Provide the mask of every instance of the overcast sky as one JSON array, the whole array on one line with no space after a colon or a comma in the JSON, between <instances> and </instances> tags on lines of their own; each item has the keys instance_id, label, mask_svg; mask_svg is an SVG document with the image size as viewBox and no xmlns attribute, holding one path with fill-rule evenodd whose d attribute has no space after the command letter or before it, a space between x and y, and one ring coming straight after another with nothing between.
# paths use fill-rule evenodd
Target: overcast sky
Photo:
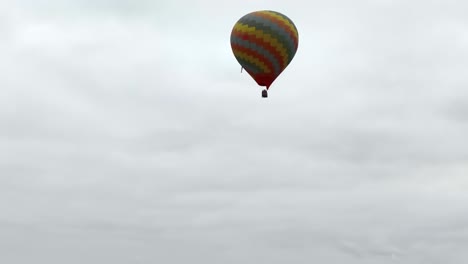
<instances>
[{"instance_id":1,"label":"overcast sky","mask_svg":"<svg viewBox=\"0 0 468 264\"><path fill-rule=\"evenodd\" d=\"M282 1L146 0L77 0L9 1L0 1L0 262L11 264L145 263L184 264L324 263L335 264L395 263L462 264L468 259L468 24L467 5L463 1L381 0ZM229 39L233 24L247 12L265 9L280 11L292 19L299 30L299 48L293 61L271 87L268 99L261 99L261 88L240 68L231 51Z\"/></svg>"}]
</instances>

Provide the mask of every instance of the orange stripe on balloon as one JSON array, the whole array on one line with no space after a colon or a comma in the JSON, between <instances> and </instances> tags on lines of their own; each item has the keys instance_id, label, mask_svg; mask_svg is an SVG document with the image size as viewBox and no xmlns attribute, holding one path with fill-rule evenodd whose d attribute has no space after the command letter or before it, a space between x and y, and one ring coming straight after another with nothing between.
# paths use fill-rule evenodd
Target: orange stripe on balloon
<instances>
[{"instance_id":1,"label":"orange stripe on balloon","mask_svg":"<svg viewBox=\"0 0 468 264\"><path fill-rule=\"evenodd\" d=\"M254 64L260 68L263 73L268 73L270 72L267 65L257 58L245 52L239 50L235 50L233 51L235 56L243 60L245 60L249 62Z\"/></svg>"},{"instance_id":2,"label":"orange stripe on balloon","mask_svg":"<svg viewBox=\"0 0 468 264\"><path fill-rule=\"evenodd\" d=\"M282 20L278 17L279 16L269 12L258 12L254 15L270 20L285 30L289 35L293 41L296 49L298 46L298 34L294 27L291 25L286 23L284 17Z\"/></svg>"},{"instance_id":3,"label":"orange stripe on balloon","mask_svg":"<svg viewBox=\"0 0 468 264\"><path fill-rule=\"evenodd\" d=\"M265 13L266 13L274 17L275 17L280 20L283 21L284 24L290 28L290 29L294 34L295 38L299 38L297 29L292 21L288 18L283 15L276 13L278 12L269 11L265 11Z\"/></svg>"},{"instance_id":4,"label":"orange stripe on balloon","mask_svg":"<svg viewBox=\"0 0 468 264\"><path fill-rule=\"evenodd\" d=\"M242 52L256 58L261 62L265 64L268 68L268 71L264 71L267 73L274 72L274 67L272 62L267 58L261 54L256 51L237 44L233 44L231 45L234 51L237 52L237 51Z\"/></svg>"},{"instance_id":5,"label":"orange stripe on balloon","mask_svg":"<svg viewBox=\"0 0 468 264\"><path fill-rule=\"evenodd\" d=\"M285 66L286 64L287 66L287 62L285 59L277 49L270 43L266 41L262 38L258 38L254 36L250 35L247 34L236 29L232 30L232 34L238 37L249 41L263 48L272 54L281 66L280 72L284 70Z\"/></svg>"}]
</instances>

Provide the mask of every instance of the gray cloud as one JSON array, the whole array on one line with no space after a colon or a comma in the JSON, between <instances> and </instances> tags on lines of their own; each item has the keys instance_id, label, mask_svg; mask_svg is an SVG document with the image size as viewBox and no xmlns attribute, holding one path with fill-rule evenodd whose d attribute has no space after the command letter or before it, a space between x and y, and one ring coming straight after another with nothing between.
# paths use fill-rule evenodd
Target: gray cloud
<instances>
[{"instance_id":1,"label":"gray cloud","mask_svg":"<svg viewBox=\"0 0 468 264\"><path fill-rule=\"evenodd\" d=\"M211 2L202 0L185 3L178 1L56 1L0 4L0 155L0 261L7 263L104 263L187 263L261 263L463 263L467 241L466 172L468 168L466 109L467 21L463 5L456 1L356 1L266 3ZM245 72L241 74L229 46L229 33L237 18L250 11L264 8L280 10L292 18L300 30L300 46L294 61L272 86L269 100L260 100L260 90Z\"/></svg>"}]
</instances>

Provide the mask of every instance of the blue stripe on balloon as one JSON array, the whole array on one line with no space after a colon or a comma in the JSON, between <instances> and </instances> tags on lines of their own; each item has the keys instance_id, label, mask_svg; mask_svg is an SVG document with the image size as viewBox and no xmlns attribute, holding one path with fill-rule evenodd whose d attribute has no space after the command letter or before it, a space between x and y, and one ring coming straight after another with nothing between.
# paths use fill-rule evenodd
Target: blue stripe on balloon
<instances>
[{"instance_id":1,"label":"blue stripe on balloon","mask_svg":"<svg viewBox=\"0 0 468 264\"><path fill-rule=\"evenodd\" d=\"M285 47L288 51L289 63L294 55L296 49L293 38L290 35L287 30L286 30L273 21L269 20L269 19L258 16L251 14L241 19L241 23L253 26L257 29L264 31L266 33L273 33L281 38L276 39L287 46Z\"/></svg>"}]
</instances>

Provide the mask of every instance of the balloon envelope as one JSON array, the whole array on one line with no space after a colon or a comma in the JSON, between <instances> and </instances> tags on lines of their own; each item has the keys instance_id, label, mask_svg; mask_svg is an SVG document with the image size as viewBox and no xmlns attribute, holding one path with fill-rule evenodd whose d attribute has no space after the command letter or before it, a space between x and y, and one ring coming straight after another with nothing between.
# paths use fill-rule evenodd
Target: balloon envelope
<instances>
[{"instance_id":1,"label":"balloon envelope","mask_svg":"<svg viewBox=\"0 0 468 264\"><path fill-rule=\"evenodd\" d=\"M292 60L297 50L299 38L297 29L292 20L279 12L267 10L262 10L249 13L240 18L234 26L232 30L230 39L231 47L235 57L240 64L260 86L265 86L267 90L278 76L282 73Z\"/></svg>"}]
</instances>

